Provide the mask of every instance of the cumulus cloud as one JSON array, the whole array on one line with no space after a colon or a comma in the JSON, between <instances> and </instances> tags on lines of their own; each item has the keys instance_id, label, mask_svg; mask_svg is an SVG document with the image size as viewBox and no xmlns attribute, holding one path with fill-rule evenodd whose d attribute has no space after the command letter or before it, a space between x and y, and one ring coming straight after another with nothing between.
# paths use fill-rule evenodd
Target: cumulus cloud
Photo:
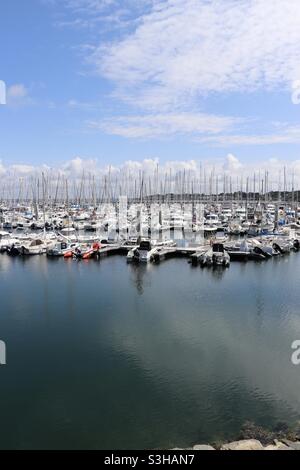
<instances>
[{"instance_id":1,"label":"cumulus cloud","mask_svg":"<svg viewBox=\"0 0 300 470\"><path fill-rule=\"evenodd\" d=\"M91 159L85 159L80 157L76 157L62 165L61 170L70 176L80 176L85 172L83 171L91 172L95 172L97 168L97 160Z\"/></svg>"},{"instance_id":2,"label":"cumulus cloud","mask_svg":"<svg viewBox=\"0 0 300 470\"><path fill-rule=\"evenodd\" d=\"M284 167L289 185L293 181L296 187L300 189L300 160L291 161L273 158L260 161L259 163L243 162L235 155L230 153L222 158L218 158L200 161L196 159L161 161L156 157L150 157L143 160L128 160L117 166L103 165L96 159L77 157L55 168L50 168L44 164L40 166L17 164L7 166L0 162L0 173L1 185L6 184L9 179L21 178L30 182L32 177L36 178L41 177L42 173L54 179L59 175L64 178L80 182L83 176L88 177L92 175L96 177L98 181L104 181L103 178L109 175L114 178L114 187L117 192L120 183L129 177L129 181L140 180L142 174L146 179L151 178L156 182L158 177L163 185L166 177L174 182L177 176L185 172L196 181L205 174L208 179L212 173L220 182L224 176L237 179L244 178L244 182L248 176L252 182L255 173L258 182L258 175L263 175L266 171L269 176L269 187L278 190L279 180L283 181Z\"/></svg>"},{"instance_id":3,"label":"cumulus cloud","mask_svg":"<svg viewBox=\"0 0 300 470\"><path fill-rule=\"evenodd\" d=\"M7 92L7 104L10 106L22 106L30 104L33 102L29 94L29 91L24 84L18 83L20 84L14 84L8 87Z\"/></svg>"},{"instance_id":4,"label":"cumulus cloud","mask_svg":"<svg viewBox=\"0 0 300 470\"><path fill-rule=\"evenodd\" d=\"M6 172L6 169L1 160L0 161L0 177L4 176Z\"/></svg>"},{"instance_id":5,"label":"cumulus cloud","mask_svg":"<svg viewBox=\"0 0 300 470\"><path fill-rule=\"evenodd\" d=\"M241 170L243 166L240 162L237 157L236 157L232 154L228 154L226 158L226 160L223 167L225 172L231 173L235 173L240 170Z\"/></svg>"},{"instance_id":6,"label":"cumulus cloud","mask_svg":"<svg viewBox=\"0 0 300 470\"><path fill-rule=\"evenodd\" d=\"M23 175L28 175L33 173L38 170L37 169L37 168L31 165L21 164L15 164L10 166L10 170L14 173L20 176Z\"/></svg>"},{"instance_id":7,"label":"cumulus cloud","mask_svg":"<svg viewBox=\"0 0 300 470\"><path fill-rule=\"evenodd\" d=\"M27 96L28 92L26 88L23 84L16 84L11 86L10 86L8 90L8 96L11 98L22 98L26 96Z\"/></svg>"}]
</instances>

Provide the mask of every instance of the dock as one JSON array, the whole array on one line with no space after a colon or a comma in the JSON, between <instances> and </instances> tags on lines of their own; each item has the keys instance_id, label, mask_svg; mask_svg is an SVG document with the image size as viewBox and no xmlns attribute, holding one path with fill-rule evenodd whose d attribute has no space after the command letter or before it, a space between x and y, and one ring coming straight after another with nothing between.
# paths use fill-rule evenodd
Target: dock
<instances>
[{"instance_id":1,"label":"dock","mask_svg":"<svg viewBox=\"0 0 300 470\"><path fill-rule=\"evenodd\" d=\"M192 259L199 256L208 249L209 249L209 245L205 246L197 247L169 247L163 248L157 251L154 255L154 263L158 263L164 260L172 258L187 258Z\"/></svg>"},{"instance_id":2,"label":"dock","mask_svg":"<svg viewBox=\"0 0 300 470\"><path fill-rule=\"evenodd\" d=\"M186 247L162 247L157 249L153 256L153 262L156 263L173 258L186 258L191 260L192 264L194 264L193 260L197 260L203 253L209 249L209 245L202 245L204 246ZM120 245L109 245L105 246L99 250L98 255L98 259L104 258L110 256L117 255L126 256L132 249L137 247Z\"/></svg>"}]
</instances>

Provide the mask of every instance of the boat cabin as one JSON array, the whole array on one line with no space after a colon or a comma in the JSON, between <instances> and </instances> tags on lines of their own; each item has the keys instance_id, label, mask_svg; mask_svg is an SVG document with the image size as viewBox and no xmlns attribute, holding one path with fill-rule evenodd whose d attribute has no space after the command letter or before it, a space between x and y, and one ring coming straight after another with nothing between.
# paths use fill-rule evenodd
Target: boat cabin
<instances>
[{"instance_id":1,"label":"boat cabin","mask_svg":"<svg viewBox=\"0 0 300 470\"><path fill-rule=\"evenodd\" d=\"M143 240L140 242L139 249L139 250L148 251L150 251L152 249L151 244L151 242L147 240Z\"/></svg>"},{"instance_id":2,"label":"boat cabin","mask_svg":"<svg viewBox=\"0 0 300 470\"><path fill-rule=\"evenodd\" d=\"M224 251L224 245L221 243L214 243L212 247L213 254L214 253L223 253Z\"/></svg>"}]
</instances>

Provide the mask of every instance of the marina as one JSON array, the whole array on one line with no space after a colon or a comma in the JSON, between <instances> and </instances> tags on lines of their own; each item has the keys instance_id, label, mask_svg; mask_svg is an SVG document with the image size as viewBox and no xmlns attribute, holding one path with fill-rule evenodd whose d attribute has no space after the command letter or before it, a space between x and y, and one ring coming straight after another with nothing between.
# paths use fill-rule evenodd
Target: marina
<instances>
[{"instance_id":1,"label":"marina","mask_svg":"<svg viewBox=\"0 0 300 470\"><path fill-rule=\"evenodd\" d=\"M300 288L295 274L299 268L300 213L295 194L286 193L285 200L270 202L271 197L255 197L255 202L229 200L220 202L215 194L209 201L190 201L186 194L180 202L170 201L164 196L161 201L142 200L138 202L123 196L94 206L91 199L80 205L70 199L53 204L50 200L2 201L0 207L0 273L2 290L0 328L7 345L7 367L1 371L0 412L6 432L0 431L0 445L4 448L91 448L109 449L189 447L199 442L225 442L236 438L241 427L248 421L269 428L276 427L279 421L293 427L300 417L297 390L300 384L291 361L290 345L299 332L297 321ZM26 371L26 389L20 399L16 391L25 373L16 358L22 355L22 364L30 364L30 371ZM28 428L27 409L33 419ZM47 421L47 427L41 431L42 422ZM7 414L14 408L18 413Z\"/></svg>"},{"instance_id":2,"label":"marina","mask_svg":"<svg viewBox=\"0 0 300 470\"><path fill-rule=\"evenodd\" d=\"M0 433L1 446L5 448L96 448L100 449L157 448L187 448L198 442L227 442L236 438L241 428L249 421L274 430L279 422L294 427L300 418L297 390L300 384L291 361L291 344L298 333L299 278L295 274L299 268L300 208L290 202L209 202L137 203L124 197L114 202L79 206L72 202L51 205L32 201L25 204L6 202L1 204L0 267L2 298L1 333L9 346L0 394L0 412L7 431ZM16 391L24 373L16 357L22 354L24 364L30 363L30 371L26 379L27 387L20 402ZM25 433L28 409L34 420ZM18 409L18 415L8 416L7 409ZM41 421L47 421L47 427L41 432Z\"/></svg>"},{"instance_id":3,"label":"marina","mask_svg":"<svg viewBox=\"0 0 300 470\"><path fill-rule=\"evenodd\" d=\"M91 201L81 206L73 202L50 204L45 199L39 203L33 200L26 203L16 202L12 205L9 201L0 205L0 251L11 256L22 256L43 255L81 260L98 259L112 254L125 255L128 262L137 262L141 263L158 262L173 257L186 257L192 265L229 267L231 261L260 261L299 250L300 228L300 207L295 201L295 193L284 195L285 202L270 203L270 194L263 198L269 202L260 201L259 193L255 198L256 202L230 201L217 202L217 195L212 196L210 202L197 202L197 198L192 202L135 202L122 195L114 202L108 202L93 206ZM182 199L189 199L188 194Z\"/></svg>"}]
</instances>

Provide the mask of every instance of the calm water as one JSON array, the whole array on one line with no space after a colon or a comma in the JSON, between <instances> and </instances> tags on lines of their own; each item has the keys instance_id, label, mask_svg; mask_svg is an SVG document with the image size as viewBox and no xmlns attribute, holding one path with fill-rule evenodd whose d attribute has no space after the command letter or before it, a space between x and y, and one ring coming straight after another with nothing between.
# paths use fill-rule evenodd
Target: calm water
<instances>
[{"instance_id":1,"label":"calm water","mask_svg":"<svg viewBox=\"0 0 300 470\"><path fill-rule=\"evenodd\" d=\"M158 265L136 267L127 263L124 257L112 257L99 262L78 262L41 258L11 259L4 255L0 256L0 338L7 343L7 365L0 368L0 448L73 448L132 449L182 446L236 437L246 419L269 427L281 420L292 424L300 418L300 368L291 364L291 342L300 338L300 254L293 254L286 258L276 259L260 264L233 264L225 271L192 268L184 259L170 260Z\"/></svg>"}]
</instances>

